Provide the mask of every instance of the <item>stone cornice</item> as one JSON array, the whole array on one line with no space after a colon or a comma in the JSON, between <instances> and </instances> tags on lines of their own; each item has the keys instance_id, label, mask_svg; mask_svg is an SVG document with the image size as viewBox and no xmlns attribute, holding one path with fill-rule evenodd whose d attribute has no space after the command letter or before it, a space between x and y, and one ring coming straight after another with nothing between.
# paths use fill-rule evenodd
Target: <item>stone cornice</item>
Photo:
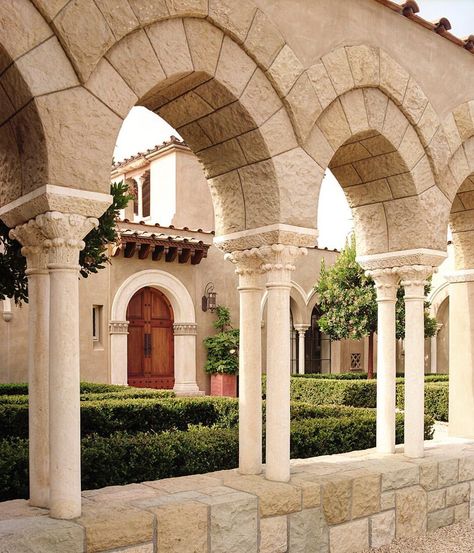
<instances>
[{"instance_id":1,"label":"stone cornice","mask_svg":"<svg viewBox=\"0 0 474 553\"><path fill-rule=\"evenodd\" d=\"M419 248L421 249L405 250L361 256L357 256L357 262L365 269L371 271L371 270L405 266L416 265L424 265L433 267L437 267L447 257L447 253L443 251Z\"/></svg>"}]
</instances>

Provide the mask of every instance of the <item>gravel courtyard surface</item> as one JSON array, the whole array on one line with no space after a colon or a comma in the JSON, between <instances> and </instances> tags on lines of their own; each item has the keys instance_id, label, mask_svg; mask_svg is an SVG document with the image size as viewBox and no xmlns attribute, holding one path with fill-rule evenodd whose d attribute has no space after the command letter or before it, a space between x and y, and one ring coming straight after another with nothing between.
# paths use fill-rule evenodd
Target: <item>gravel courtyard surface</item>
<instances>
[{"instance_id":1,"label":"gravel courtyard surface","mask_svg":"<svg viewBox=\"0 0 474 553\"><path fill-rule=\"evenodd\" d=\"M400 539L395 541L391 544L377 549L370 549L365 553L466 553L470 553L474 552L474 521L471 520L449 526L419 537Z\"/></svg>"}]
</instances>

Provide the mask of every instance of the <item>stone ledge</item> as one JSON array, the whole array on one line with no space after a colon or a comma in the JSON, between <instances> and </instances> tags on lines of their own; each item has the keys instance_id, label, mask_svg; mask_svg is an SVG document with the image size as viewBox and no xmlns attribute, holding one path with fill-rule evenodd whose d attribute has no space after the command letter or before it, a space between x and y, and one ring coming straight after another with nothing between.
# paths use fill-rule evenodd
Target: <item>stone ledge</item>
<instances>
[{"instance_id":1,"label":"stone ledge","mask_svg":"<svg viewBox=\"0 0 474 553\"><path fill-rule=\"evenodd\" d=\"M0 553L14 551L18 553L190 553L298 553L302 551L322 553L351 553L391 543L395 538L413 536L474 517L474 441L449 441L444 444L426 443L426 458L416 460L405 457L398 447L395 455L379 455L373 450L293 461L290 483L269 482L261 476L242 476L233 470L119 486L83 492L83 516L73 521L53 520L46 516L47 511L30 507L22 500L0 503Z\"/></svg>"}]
</instances>

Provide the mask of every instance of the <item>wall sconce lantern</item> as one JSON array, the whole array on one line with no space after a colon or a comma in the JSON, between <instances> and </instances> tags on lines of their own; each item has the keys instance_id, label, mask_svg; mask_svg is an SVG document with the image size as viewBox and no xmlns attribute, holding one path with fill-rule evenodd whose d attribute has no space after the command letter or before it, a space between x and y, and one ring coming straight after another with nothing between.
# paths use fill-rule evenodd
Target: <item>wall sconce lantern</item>
<instances>
[{"instance_id":1,"label":"wall sconce lantern","mask_svg":"<svg viewBox=\"0 0 474 553\"><path fill-rule=\"evenodd\" d=\"M204 295L202 298L202 310L205 312L209 310L212 314L216 310L217 306L217 294L214 290L214 284L210 281L206 286L204 291Z\"/></svg>"}]
</instances>

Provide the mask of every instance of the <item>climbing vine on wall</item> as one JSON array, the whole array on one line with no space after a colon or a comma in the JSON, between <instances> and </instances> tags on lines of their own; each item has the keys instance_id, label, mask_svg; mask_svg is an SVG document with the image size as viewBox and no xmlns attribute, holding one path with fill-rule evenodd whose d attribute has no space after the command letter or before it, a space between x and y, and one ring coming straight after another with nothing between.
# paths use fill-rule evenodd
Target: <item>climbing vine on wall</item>
<instances>
[{"instance_id":1,"label":"climbing vine on wall","mask_svg":"<svg viewBox=\"0 0 474 553\"><path fill-rule=\"evenodd\" d=\"M119 214L119 210L124 209L132 198L125 183L113 183L111 187L112 203L106 211L99 219L99 225L84 238L85 247L80 253L79 260L81 277L87 278L91 274L95 273L104 268L109 259L106 245L117 241L118 237L115 221ZM28 301L28 284L25 272L26 268L26 260L21 254L21 244L16 240L9 237L9 228L0 220L0 299L11 298L18 304Z\"/></svg>"}]
</instances>

